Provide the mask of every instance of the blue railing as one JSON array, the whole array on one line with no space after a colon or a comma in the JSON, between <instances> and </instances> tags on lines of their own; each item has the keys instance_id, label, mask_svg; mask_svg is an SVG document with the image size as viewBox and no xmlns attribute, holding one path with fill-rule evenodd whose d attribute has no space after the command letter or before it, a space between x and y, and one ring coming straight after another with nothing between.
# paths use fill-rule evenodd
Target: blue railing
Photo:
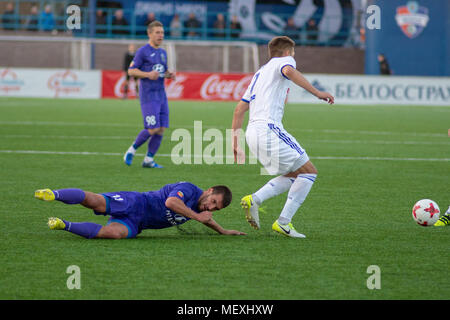
<instances>
[{"instance_id":1,"label":"blue railing","mask_svg":"<svg viewBox=\"0 0 450 320\"><path fill-rule=\"evenodd\" d=\"M74 36L104 38L147 39L146 15L140 15L131 10L122 10L124 20L117 20L117 8L95 8L95 12L86 7L81 7L81 1L58 1L52 9L52 13L47 15L42 13L46 3L42 0L35 1L39 9L37 14L33 15L21 12L19 7L31 1L18 0L12 13L1 12L1 30L30 31L40 31L58 33L65 33L69 31L66 22L69 17L65 10L70 4L80 4L80 26L70 31ZM242 30L231 28L231 15L227 13L221 13L224 18L224 28L216 28L214 24L219 12L209 12L197 18L197 26L188 27L185 23L189 17L180 16L178 28L171 25L173 16L155 15L155 19L161 21L164 25L166 39L190 39L226 41L234 41L243 40L241 36ZM294 39L298 45L306 45L341 46L350 38L357 38L350 34L353 17L332 17L327 17L328 21L321 21L322 24L331 23L333 19L342 19L341 25L347 25L347 27L332 35L320 34L327 40L320 42L319 29L308 27L306 23L301 27L280 29L278 34L287 35ZM264 30L261 17L256 14L256 30ZM247 41L262 42L266 43L268 39L260 39L254 38L243 38ZM279 14L280 18L287 22L289 17ZM5 1L0 0L0 4L5 8ZM267 31L276 35L272 30ZM351 46L358 43L350 43Z\"/></svg>"}]
</instances>

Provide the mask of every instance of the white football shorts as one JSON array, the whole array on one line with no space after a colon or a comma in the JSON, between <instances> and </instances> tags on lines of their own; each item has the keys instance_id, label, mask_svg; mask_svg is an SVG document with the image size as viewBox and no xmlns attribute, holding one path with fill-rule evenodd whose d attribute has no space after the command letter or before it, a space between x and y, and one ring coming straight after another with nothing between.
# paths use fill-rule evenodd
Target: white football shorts
<instances>
[{"instance_id":1,"label":"white football shorts","mask_svg":"<svg viewBox=\"0 0 450 320\"><path fill-rule=\"evenodd\" d=\"M265 121L255 121L248 124L246 132L246 141L252 154L254 155L270 175L283 175L294 171L303 166L309 159L307 154L294 137L287 132L281 125L277 124L269 123Z\"/></svg>"}]
</instances>

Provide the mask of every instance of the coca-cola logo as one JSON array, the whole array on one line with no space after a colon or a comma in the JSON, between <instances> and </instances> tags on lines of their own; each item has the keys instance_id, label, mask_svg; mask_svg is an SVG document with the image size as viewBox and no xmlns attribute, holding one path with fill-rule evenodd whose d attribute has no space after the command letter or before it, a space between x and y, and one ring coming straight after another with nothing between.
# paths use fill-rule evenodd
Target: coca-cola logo
<instances>
[{"instance_id":1,"label":"coca-cola logo","mask_svg":"<svg viewBox=\"0 0 450 320\"><path fill-rule=\"evenodd\" d=\"M115 84L114 89L114 95L117 97L123 98L125 95L126 76L122 75ZM130 77L128 85L128 92L127 96L130 98L136 97L137 95L136 90L135 79L132 77Z\"/></svg>"},{"instance_id":2,"label":"coca-cola logo","mask_svg":"<svg viewBox=\"0 0 450 320\"><path fill-rule=\"evenodd\" d=\"M223 100L239 100L245 92L252 78L252 75L248 75L243 77L239 79L222 79L222 75L218 74L211 74L203 83L200 90L200 94L203 99L208 100L212 100L216 99Z\"/></svg>"},{"instance_id":3,"label":"coca-cola logo","mask_svg":"<svg viewBox=\"0 0 450 320\"><path fill-rule=\"evenodd\" d=\"M168 98L171 99L179 99L183 97L184 86L183 82L187 79L187 76L182 74L177 73L176 75L176 79L174 80L167 80L166 85L166 93Z\"/></svg>"}]
</instances>

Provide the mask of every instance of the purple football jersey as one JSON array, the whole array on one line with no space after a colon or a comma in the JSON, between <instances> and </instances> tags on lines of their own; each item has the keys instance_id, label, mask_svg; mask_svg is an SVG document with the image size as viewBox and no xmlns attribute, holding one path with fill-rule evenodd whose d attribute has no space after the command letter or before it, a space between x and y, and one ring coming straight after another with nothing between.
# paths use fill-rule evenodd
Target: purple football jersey
<instances>
[{"instance_id":1,"label":"purple football jersey","mask_svg":"<svg viewBox=\"0 0 450 320\"><path fill-rule=\"evenodd\" d=\"M153 48L150 44L146 44L146 45L138 49L132 62L129 68L132 69L136 68L144 72L157 71L160 73L159 78L155 80L151 80L147 78L141 78L140 81L139 95L141 103L149 102L151 100L149 92L157 90L164 90L164 76L167 69L167 54L165 50L161 48Z\"/></svg>"}]
</instances>

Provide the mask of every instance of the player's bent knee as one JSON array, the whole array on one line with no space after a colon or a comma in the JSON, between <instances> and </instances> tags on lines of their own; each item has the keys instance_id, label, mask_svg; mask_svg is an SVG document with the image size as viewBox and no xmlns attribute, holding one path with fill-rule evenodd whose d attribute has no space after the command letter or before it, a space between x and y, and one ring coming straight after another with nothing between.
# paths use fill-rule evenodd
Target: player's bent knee
<instances>
[{"instance_id":1,"label":"player's bent knee","mask_svg":"<svg viewBox=\"0 0 450 320\"><path fill-rule=\"evenodd\" d=\"M120 224L116 223L112 223L112 224L102 227L97 236L97 238L114 239L122 239L127 237L128 235L128 231L126 227Z\"/></svg>"},{"instance_id":2,"label":"player's bent knee","mask_svg":"<svg viewBox=\"0 0 450 320\"><path fill-rule=\"evenodd\" d=\"M151 136L152 135L156 135L154 134L162 135L164 134L165 128L163 127L158 127L160 128L148 129L147 129Z\"/></svg>"},{"instance_id":3,"label":"player's bent knee","mask_svg":"<svg viewBox=\"0 0 450 320\"><path fill-rule=\"evenodd\" d=\"M313 174L317 175L318 173L317 169L316 168L312 163L313 162L309 161L301 167L296 170L285 175L286 177L290 177L294 178L298 176L300 174Z\"/></svg>"},{"instance_id":4,"label":"player's bent knee","mask_svg":"<svg viewBox=\"0 0 450 320\"><path fill-rule=\"evenodd\" d=\"M86 207L94 210L97 212L102 212L100 213L106 212L106 201L104 197L100 194L93 193L88 191L85 191L85 198L81 204Z\"/></svg>"}]
</instances>

